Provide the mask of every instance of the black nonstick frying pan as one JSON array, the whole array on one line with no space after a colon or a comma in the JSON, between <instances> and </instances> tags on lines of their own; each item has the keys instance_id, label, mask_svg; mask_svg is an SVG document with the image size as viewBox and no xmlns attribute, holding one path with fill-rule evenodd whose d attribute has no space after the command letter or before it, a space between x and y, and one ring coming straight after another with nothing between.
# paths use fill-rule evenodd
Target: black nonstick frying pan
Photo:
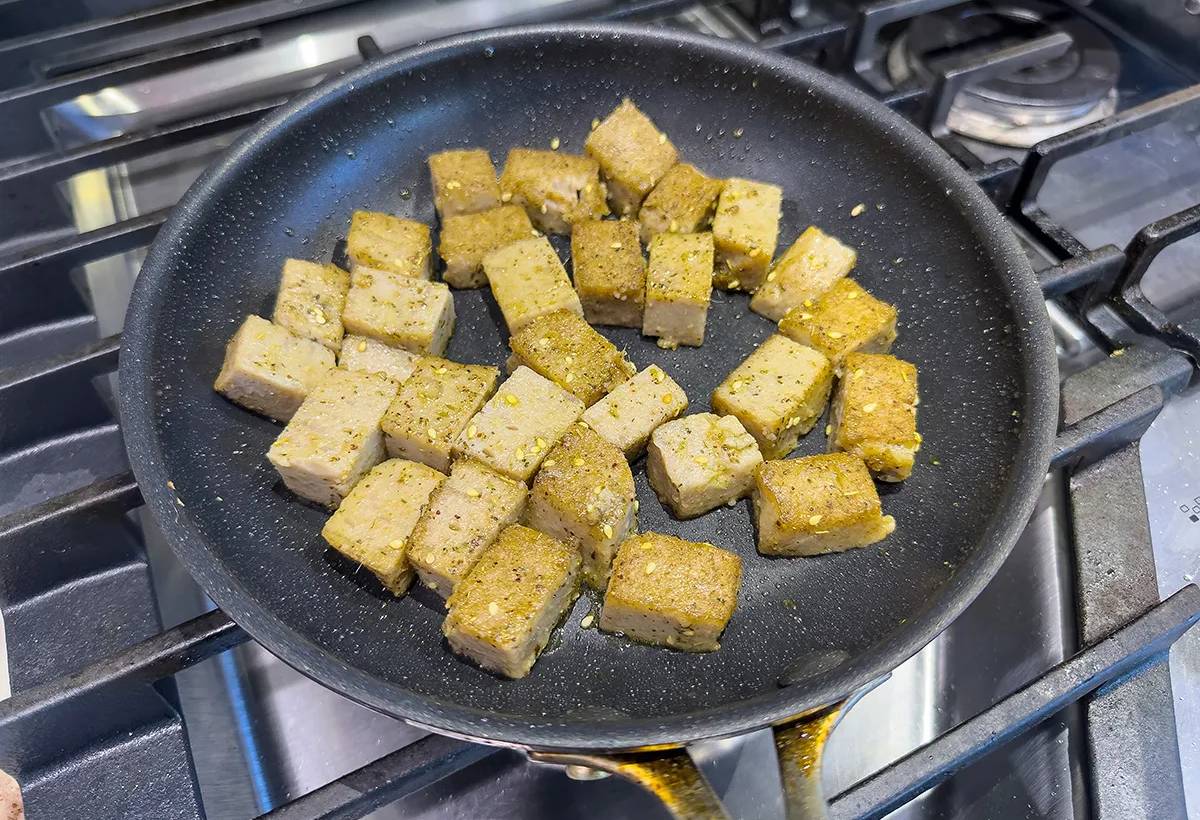
<instances>
[{"instance_id":1,"label":"black nonstick frying pan","mask_svg":"<svg viewBox=\"0 0 1200 820\"><path fill-rule=\"evenodd\" d=\"M147 502L178 555L208 594L267 648L307 675L371 707L444 733L545 752L619 752L669 747L779 724L840 701L902 663L944 629L992 577L1027 520L1047 468L1056 414L1057 364L1038 286L1009 228L971 180L932 141L875 101L820 72L785 58L716 40L659 29L570 25L510 29L461 37L382 59L309 92L247 134L189 191L160 233L141 271L127 317L120 367L122 417L132 463ZM583 596L527 679L502 681L452 656L441 637L441 599L417 593L397 600L327 550L318 533L327 513L289 497L263 455L280 428L229 403L210 389L227 339L247 312L268 315L283 258L330 259L356 207L435 222L426 155L451 146L486 146L499 164L510 146L546 147L557 136L564 151L580 151L592 118L604 116L627 94L668 133L686 160L717 176L747 176L784 186L780 251L812 223L858 248L857 280L901 311L896 354L920 366L922 448L912 479L880 491L898 530L881 545L818 558L770 560L756 554L749 503L681 523L666 515L636 464L643 530L660 530L736 550L745 561L738 607L717 653L695 655L636 645L579 624L597 602ZM657 361L681 383L699 413L718 381L774 330L772 324L748 310L745 296L717 292L703 348L663 351L631 329L603 329L640 367ZM506 330L489 292L456 291L458 324L447 355L456 360L500 365L506 357ZM796 452L823 451L823 421Z\"/></svg>"}]
</instances>

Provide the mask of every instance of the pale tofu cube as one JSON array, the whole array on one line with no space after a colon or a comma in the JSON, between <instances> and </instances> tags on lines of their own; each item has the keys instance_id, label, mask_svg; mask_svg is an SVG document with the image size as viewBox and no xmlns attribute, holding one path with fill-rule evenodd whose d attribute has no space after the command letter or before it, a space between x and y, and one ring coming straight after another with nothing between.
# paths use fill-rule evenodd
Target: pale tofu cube
<instances>
[{"instance_id":1,"label":"pale tofu cube","mask_svg":"<svg viewBox=\"0 0 1200 820\"><path fill-rule=\"evenodd\" d=\"M809 226L773 266L762 285L749 302L751 309L775 321L782 319L789 310L803 306L829 289L840 279L848 274L856 265L856 251L815 227Z\"/></svg>"},{"instance_id":2,"label":"pale tofu cube","mask_svg":"<svg viewBox=\"0 0 1200 820\"><path fill-rule=\"evenodd\" d=\"M719 196L724 186L724 180L711 178L687 163L679 162L668 171L645 199L638 214L641 240L647 245L656 234L667 232L693 233L706 230L710 226Z\"/></svg>"},{"instance_id":3,"label":"pale tofu cube","mask_svg":"<svg viewBox=\"0 0 1200 820\"><path fill-rule=\"evenodd\" d=\"M450 468L452 446L457 436L493 393L499 376L498 369L486 366L462 364L434 357L421 358L409 378L400 387L382 421L388 455L421 462L444 472Z\"/></svg>"},{"instance_id":4,"label":"pale tofu cube","mask_svg":"<svg viewBox=\"0 0 1200 820\"><path fill-rule=\"evenodd\" d=\"M453 297L445 284L417 279L381 270L366 271L357 267L352 274L351 286L346 298L343 322L347 332L376 339L387 344L414 352L438 355L445 350L454 328L455 314Z\"/></svg>"},{"instance_id":5,"label":"pale tofu cube","mask_svg":"<svg viewBox=\"0 0 1200 820\"><path fill-rule=\"evenodd\" d=\"M449 477L435 492L416 527L409 544L408 558L423 582L443 597L447 597L503 529L517 522L526 508L527 489L523 483L511 480L469 458L454 462Z\"/></svg>"},{"instance_id":6,"label":"pale tofu cube","mask_svg":"<svg viewBox=\"0 0 1200 820\"><path fill-rule=\"evenodd\" d=\"M650 245L642 333L659 338L659 347L672 348L680 345L699 346L703 343L708 309L711 299L714 256L712 235L708 233L668 234L655 236Z\"/></svg>"},{"instance_id":7,"label":"pale tofu cube","mask_svg":"<svg viewBox=\"0 0 1200 820\"><path fill-rule=\"evenodd\" d=\"M486 550L466 576L456 586L447 603L449 611L443 625L443 632L453 650L484 668L513 679L526 676L547 642L554 627L562 619L578 596L580 560L577 550L548 536L518 524L503 530L494 544Z\"/></svg>"},{"instance_id":8,"label":"pale tofu cube","mask_svg":"<svg viewBox=\"0 0 1200 820\"><path fill-rule=\"evenodd\" d=\"M489 253L517 241L531 238L533 226L523 208L515 205L506 205L485 211L445 217L442 223L439 246L439 252L445 263L443 280L454 288L474 288L486 286L489 282L483 271L483 259Z\"/></svg>"},{"instance_id":9,"label":"pale tofu cube","mask_svg":"<svg viewBox=\"0 0 1200 820\"><path fill-rule=\"evenodd\" d=\"M759 553L773 556L810 556L860 547L882 540L895 529L894 517L882 515L880 500L870 474L862 459L846 453L832 453L787 460L767 461L757 470L753 498L757 524Z\"/></svg>"},{"instance_id":10,"label":"pale tofu cube","mask_svg":"<svg viewBox=\"0 0 1200 820\"><path fill-rule=\"evenodd\" d=\"M716 253L714 283L723 288L753 292L764 282L776 248L782 203L782 188L772 184L734 178L726 181L718 200L716 212L712 222L712 232Z\"/></svg>"},{"instance_id":11,"label":"pale tofu cube","mask_svg":"<svg viewBox=\"0 0 1200 820\"><path fill-rule=\"evenodd\" d=\"M255 315L249 315L227 345L223 365L214 383L214 389L242 407L281 421L290 419L308 394L334 367L333 353L317 342L297 336L286 329Z\"/></svg>"},{"instance_id":12,"label":"pale tofu cube","mask_svg":"<svg viewBox=\"0 0 1200 820\"><path fill-rule=\"evenodd\" d=\"M350 281L349 273L334 265L287 259L284 263L272 318L273 322L298 336L316 341L332 351L338 351L343 334L342 312Z\"/></svg>"},{"instance_id":13,"label":"pale tofu cube","mask_svg":"<svg viewBox=\"0 0 1200 820\"><path fill-rule=\"evenodd\" d=\"M832 387L833 367L824 354L776 333L768 338L741 364L733 370L712 394L711 406L719 414L736 416L755 438L764 457L771 459L783 458L795 448L800 436L810 431L824 410Z\"/></svg>"},{"instance_id":14,"label":"pale tofu cube","mask_svg":"<svg viewBox=\"0 0 1200 820\"><path fill-rule=\"evenodd\" d=\"M357 266L386 271L408 277L427 280L432 276L432 249L430 228L425 224L384 213L365 211L354 211L346 241L346 256Z\"/></svg>"},{"instance_id":15,"label":"pale tofu cube","mask_svg":"<svg viewBox=\"0 0 1200 820\"><path fill-rule=\"evenodd\" d=\"M289 489L298 496L329 507L336 507L364 474L384 459L384 446L380 423L397 390L396 382L380 374L355 372L335 368L315 386L269 449L267 455Z\"/></svg>"},{"instance_id":16,"label":"pale tofu cube","mask_svg":"<svg viewBox=\"0 0 1200 820\"><path fill-rule=\"evenodd\" d=\"M447 477L426 465L400 459L390 459L376 466L355 485L323 527L321 535L334 550L375 574L383 586L397 596L403 595L411 584L414 573L408 558L410 538L431 496Z\"/></svg>"},{"instance_id":17,"label":"pale tofu cube","mask_svg":"<svg viewBox=\"0 0 1200 820\"><path fill-rule=\"evenodd\" d=\"M582 221L601 218L608 213L604 189L599 177L599 165L594 159L555 151L514 148L509 152L500 180L501 200L524 207L535 226L546 233L569 234L573 225Z\"/></svg>"},{"instance_id":18,"label":"pale tofu cube","mask_svg":"<svg viewBox=\"0 0 1200 820\"><path fill-rule=\"evenodd\" d=\"M448 217L479 212L494 208L500 204L500 189L495 168L487 151L483 149L458 149L433 153L428 159L436 210L444 222Z\"/></svg>"},{"instance_id":19,"label":"pale tofu cube","mask_svg":"<svg viewBox=\"0 0 1200 820\"><path fill-rule=\"evenodd\" d=\"M534 318L510 337L509 344L513 352L510 365L524 365L552 381L578 398L588 407L635 373L635 368L617 347L591 327L584 319L569 311L560 311Z\"/></svg>"},{"instance_id":20,"label":"pale tofu cube","mask_svg":"<svg viewBox=\"0 0 1200 820\"><path fill-rule=\"evenodd\" d=\"M679 518L692 518L724 504L732 504L749 493L753 483L754 471L763 460L755 440L735 417L701 413L666 422L657 428L651 436L647 452L646 469L649 482L662 502Z\"/></svg>"},{"instance_id":21,"label":"pale tofu cube","mask_svg":"<svg viewBox=\"0 0 1200 820\"><path fill-rule=\"evenodd\" d=\"M347 335L343 339L338 361L339 366L348 370L372 373L380 373L394 380L398 383L403 383L412 373L420 357L406 350L388 345L375 339L364 336Z\"/></svg>"},{"instance_id":22,"label":"pale tofu cube","mask_svg":"<svg viewBox=\"0 0 1200 820\"><path fill-rule=\"evenodd\" d=\"M862 458L876 479L891 482L901 481L910 476L922 438L915 427L918 399L916 366L890 355L851 353L844 359L842 374L831 407L831 424L830 451L845 451Z\"/></svg>"},{"instance_id":23,"label":"pale tofu cube","mask_svg":"<svg viewBox=\"0 0 1200 820\"><path fill-rule=\"evenodd\" d=\"M585 142L585 152L598 161L607 186L608 202L613 212L620 215L634 215L646 196L677 161L677 152L673 144L633 102L626 98L590 132Z\"/></svg>"},{"instance_id":24,"label":"pale tofu cube","mask_svg":"<svg viewBox=\"0 0 1200 820\"><path fill-rule=\"evenodd\" d=\"M624 452L629 461L640 456L655 429L685 412L689 403L685 391L657 365L651 365L612 390L608 395L587 409L581 419L600 435Z\"/></svg>"},{"instance_id":25,"label":"pale tofu cube","mask_svg":"<svg viewBox=\"0 0 1200 820\"><path fill-rule=\"evenodd\" d=\"M614 325L640 328L642 324L646 277L646 270L636 226L629 221L592 220L576 224L571 239L571 253L575 286L587 321L593 324Z\"/></svg>"},{"instance_id":26,"label":"pale tofu cube","mask_svg":"<svg viewBox=\"0 0 1200 820\"><path fill-rule=\"evenodd\" d=\"M872 353L887 353L896 338L897 311L893 306L877 299L850 278L844 276L824 293L789 311L779 323L779 332L793 340L818 350L830 359L835 369L839 369L846 355L853 352Z\"/></svg>"},{"instance_id":27,"label":"pale tofu cube","mask_svg":"<svg viewBox=\"0 0 1200 820\"><path fill-rule=\"evenodd\" d=\"M510 332L514 333L537 316L561 310L568 310L582 316L582 307L563 266L549 241L544 236L518 241L484 256L483 266L494 297L500 308Z\"/></svg>"},{"instance_id":28,"label":"pale tofu cube","mask_svg":"<svg viewBox=\"0 0 1200 820\"><path fill-rule=\"evenodd\" d=\"M472 458L513 479L527 481L537 470L550 450L583 413L584 405L580 400L529 368L520 365L470 421L456 439L454 455Z\"/></svg>"},{"instance_id":29,"label":"pale tofu cube","mask_svg":"<svg viewBox=\"0 0 1200 820\"><path fill-rule=\"evenodd\" d=\"M647 532L626 540L619 549L604 599L599 625L603 631L622 633L633 641L693 652L705 652L719 649L719 639L735 611L741 577L741 559L735 554L706 543L689 542L666 534Z\"/></svg>"}]
</instances>

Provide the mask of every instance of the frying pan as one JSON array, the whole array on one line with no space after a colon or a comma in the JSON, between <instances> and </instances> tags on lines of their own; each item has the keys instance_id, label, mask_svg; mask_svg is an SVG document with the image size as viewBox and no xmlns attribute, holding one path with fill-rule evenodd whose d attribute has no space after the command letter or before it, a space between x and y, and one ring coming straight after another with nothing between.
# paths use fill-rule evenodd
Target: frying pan
<instances>
[{"instance_id":1,"label":"frying pan","mask_svg":"<svg viewBox=\"0 0 1200 820\"><path fill-rule=\"evenodd\" d=\"M326 83L274 114L240 140L184 197L152 246L132 296L120 360L122 418L132 464L147 502L177 554L211 598L262 644L300 671L368 706L439 732L543 753L543 760L579 759L629 774L629 761L651 761L674 773L666 782L696 785L681 751L621 758L616 753L667 749L811 716L798 737L823 735L835 705L900 664L944 629L992 577L1027 520L1049 461L1055 419L1056 361L1038 286L1009 228L971 180L928 138L865 94L796 61L713 39L660 29L572 24L508 29L460 37L396 54ZM527 679L502 681L452 656L441 637L441 600L420 591L396 600L327 549L318 534L327 513L289 497L263 455L280 428L229 403L210 389L227 339L247 312L268 315L283 258L330 259L358 207L435 223L426 155L453 146L484 146L500 162L511 145L545 147L557 136L564 151L580 151L591 120L608 112L627 94L669 134L685 159L712 174L778 182L785 190L780 250L813 223L858 249L857 280L900 310L900 335L893 352L920 365L922 452L910 480L881 488L884 510L897 518L898 530L881 545L818 558L772 560L757 555L748 502L681 523L666 515L636 464L641 528L719 544L743 556L744 574L737 610L716 653L695 655L636 645L579 624L599 603L583 595ZM640 367L657 361L686 389L694 412L706 411L711 390L774 329L771 323L748 311L745 295L715 293L704 347L664 352L632 329L602 328ZM456 291L457 327L447 355L456 360L499 365L506 357L506 331L489 292ZM716 810L708 799L676 795L668 800L680 813ZM822 421L796 453L823 451Z\"/></svg>"}]
</instances>

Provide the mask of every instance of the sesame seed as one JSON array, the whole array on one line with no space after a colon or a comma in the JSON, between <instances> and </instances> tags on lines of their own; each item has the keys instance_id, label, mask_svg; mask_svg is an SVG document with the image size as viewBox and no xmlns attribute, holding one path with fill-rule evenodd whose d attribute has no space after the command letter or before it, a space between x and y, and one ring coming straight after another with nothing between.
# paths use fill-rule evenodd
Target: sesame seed
<instances>
[{"instance_id":1,"label":"sesame seed","mask_svg":"<svg viewBox=\"0 0 1200 820\"><path fill-rule=\"evenodd\" d=\"M767 274L766 279L767 282L771 282L775 280L777 272L773 270Z\"/></svg>"},{"instance_id":2,"label":"sesame seed","mask_svg":"<svg viewBox=\"0 0 1200 820\"><path fill-rule=\"evenodd\" d=\"M167 480L166 485L170 490L175 491L176 487L173 481Z\"/></svg>"},{"instance_id":3,"label":"sesame seed","mask_svg":"<svg viewBox=\"0 0 1200 820\"><path fill-rule=\"evenodd\" d=\"M560 138L556 136L550 140L550 146L552 150L558 150L561 143Z\"/></svg>"},{"instance_id":4,"label":"sesame seed","mask_svg":"<svg viewBox=\"0 0 1200 820\"><path fill-rule=\"evenodd\" d=\"M594 118L591 122L591 129L594 130L599 126L600 122L599 118Z\"/></svg>"},{"instance_id":5,"label":"sesame seed","mask_svg":"<svg viewBox=\"0 0 1200 820\"><path fill-rule=\"evenodd\" d=\"M868 403L862 407L863 413L870 413L874 412L877 408L877 403Z\"/></svg>"},{"instance_id":6,"label":"sesame seed","mask_svg":"<svg viewBox=\"0 0 1200 820\"><path fill-rule=\"evenodd\" d=\"M940 465L940 461L937 459L933 459L931 462L932 465L936 466Z\"/></svg>"},{"instance_id":7,"label":"sesame seed","mask_svg":"<svg viewBox=\"0 0 1200 820\"><path fill-rule=\"evenodd\" d=\"M467 434L469 438L474 438L477 434L477 428L475 425L471 425L468 429Z\"/></svg>"},{"instance_id":8,"label":"sesame seed","mask_svg":"<svg viewBox=\"0 0 1200 820\"><path fill-rule=\"evenodd\" d=\"M540 437L536 437L535 442L538 447L543 449L548 446L546 440Z\"/></svg>"},{"instance_id":9,"label":"sesame seed","mask_svg":"<svg viewBox=\"0 0 1200 820\"><path fill-rule=\"evenodd\" d=\"M460 182L456 180L451 180L446 183L446 190L455 190L461 188L462 186Z\"/></svg>"},{"instance_id":10,"label":"sesame seed","mask_svg":"<svg viewBox=\"0 0 1200 820\"><path fill-rule=\"evenodd\" d=\"M445 375L448 371L447 367L441 366L443 367L438 367L434 372L439 375Z\"/></svg>"},{"instance_id":11,"label":"sesame seed","mask_svg":"<svg viewBox=\"0 0 1200 820\"><path fill-rule=\"evenodd\" d=\"M504 401L511 406L517 406L519 403L519 399L513 394L509 393L504 395Z\"/></svg>"},{"instance_id":12,"label":"sesame seed","mask_svg":"<svg viewBox=\"0 0 1200 820\"><path fill-rule=\"evenodd\" d=\"M740 280L734 279L729 282L728 287L730 289L736 289L741 285Z\"/></svg>"},{"instance_id":13,"label":"sesame seed","mask_svg":"<svg viewBox=\"0 0 1200 820\"><path fill-rule=\"evenodd\" d=\"M822 520L823 516L819 514L809 516L808 522L810 526L816 526Z\"/></svg>"},{"instance_id":14,"label":"sesame seed","mask_svg":"<svg viewBox=\"0 0 1200 820\"><path fill-rule=\"evenodd\" d=\"M832 434L832 424L827 424L825 428L825 434L828 436Z\"/></svg>"},{"instance_id":15,"label":"sesame seed","mask_svg":"<svg viewBox=\"0 0 1200 820\"><path fill-rule=\"evenodd\" d=\"M658 142L660 145L665 143L667 141L667 137L665 133L660 133L658 136Z\"/></svg>"},{"instance_id":16,"label":"sesame seed","mask_svg":"<svg viewBox=\"0 0 1200 820\"><path fill-rule=\"evenodd\" d=\"M814 307L814 303L812 299L804 299L802 305L809 308Z\"/></svg>"},{"instance_id":17,"label":"sesame seed","mask_svg":"<svg viewBox=\"0 0 1200 820\"><path fill-rule=\"evenodd\" d=\"M494 601L488 603L488 610L491 615L497 615L499 612L499 608L498 604Z\"/></svg>"},{"instance_id":18,"label":"sesame seed","mask_svg":"<svg viewBox=\"0 0 1200 820\"><path fill-rule=\"evenodd\" d=\"M502 192L501 197L501 202L507 202L511 201L513 194L510 192Z\"/></svg>"},{"instance_id":19,"label":"sesame seed","mask_svg":"<svg viewBox=\"0 0 1200 820\"><path fill-rule=\"evenodd\" d=\"M543 467L551 467L556 464L556 460L551 458L547 458L543 463Z\"/></svg>"},{"instance_id":20,"label":"sesame seed","mask_svg":"<svg viewBox=\"0 0 1200 820\"><path fill-rule=\"evenodd\" d=\"M432 441L438 439L438 431L434 428L430 427L427 431L428 438Z\"/></svg>"},{"instance_id":21,"label":"sesame seed","mask_svg":"<svg viewBox=\"0 0 1200 820\"><path fill-rule=\"evenodd\" d=\"M669 393L664 393L661 397L662 402L665 404L672 404L674 401L674 396Z\"/></svg>"},{"instance_id":22,"label":"sesame seed","mask_svg":"<svg viewBox=\"0 0 1200 820\"><path fill-rule=\"evenodd\" d=\"M358 352L365 352L367 348L367 345L365 341L360 341L357 346Z\"/></svg>"},{"instance_id":23,"label":"sesame seed","mask_svg":"<svg viewBox=\"0 0 1200 820\"><path fill-rule=\"evenodd\" d=\"M845 334L841 332L837 331L829 331L828 336L833 339L838 339L843 338Z\"/></svg>"},{"instance_id":24,"label":"sesame seed","mask_svg":"<svg viewBox=\"0 0 1200 820\"><path fill-rule=\"evenodd\" d=\"M733 135L735 139L739 139L743 136L744 132L743 128L739 127L733 131Z\"/></svg>"},{"instance_id":25,"label":"sesame seed","mask_svg":"<svg viewBox=\"0 0 1200 820\"><path fill-rule=\"evenodd\" d=\"M633 509L635 513L639 511L640 507L640 503L639 501L635 499L633 503Z\"/></svg>"},{"instance_id":26,"label":"sesame seed","mask_svg":"<svg viewBox=\"0 0 1200 820\"><path fill-rule=\"evenodd\" d=\"M574 373L568 372L565 377L565 382L569 384L574 380Z\"/></svg>"},{"instance_id":27,"label":"sesame seed","mask_svg":"<svg viewBox=\"0 0 1200 820\"><path fill-rule=\"evenodd\" d=\"M606 523L603 527L603 531L606 538L612 538L614 532L612 526Z\"/></svg>"},{"instance_id":28,"label":"sesame seed","mask_svg":"<svg viewBox=\"0 0 1200 820\"><path fill-rule=\"evenodd\" d=\"M584 459L580 457L575 457L572 461L573 466L579 467L584 465Z\"/></svg>"},{"instance_id":29,"label":"sesame seed","mask_svg":"<svg viewBox=\"0 0 1200 820\"><path fill-rule=\"evenodd\" d=\"M651 574L655 571L656 567L656 563L652 561L653 562L648 562L645 566L645 574Z\"/></svg>"},{"instance_id":30,"label":"sesame seed","mask_svg":"<svg viewBox=\"0 0 1200 820\"><path fill-rule=\"evenodd\" d=\"M619 242L614 242L610 244L610 248L614 250L619 250L623 249L623 243Z\"/></svg>"},{"instance_id":31,"label":"sesame seed","mask_svg":"<svg viewBox=\"0 0 1200 820\"><path fill-rule=\"evenodd\" d=\"M518 447L515 452L514 455L516 459L523 461L525 457L525 452L523 448Z\"/></svg>"},{"instance_id":32,"label":"sesame seed","mask_svg":"<svg viewBox=\"0 0 1200 820\"><path fill-rule=\"evenodd\" d=\"M864 370L861 368L857 368L852 374L857 378L864 376Z\"/></svg>"},{"instance_id":33,"label":"sesame seed","mask_svg":"<svg viewBox=\"0 0 1200 820\"><path fill-rule=\"evenodd\" d=\"M479 490L472 488L467 490L467 496L474 498L478 498L482 495Z\"/></svg>"},{"instance_id":34,"label":"sesame seed","mask_svg":"<svg viewBox=\"0 0 1200 820\"><path fill-rule=\"evenodd\" d=\"M693 459L694 463L700 466L705 466L709 462L705 456L695 456Z\"/></svg>"},{"instance_id":35,"label":"sesame seed","mask_svg":"<svg viewBox=\"0 0 1200 820\"><path fill-rule=\"evenodd\" d=\"M864 213L866 209L865 204L860 203L851 208L850 215L853 217L857 217Z\"/></svg>"},{"instance_id":36,"label":"sesame seed","mask_svg":"<svg viewBox=\"0 0 1200 820\"><path fill-rule=\"evenodd\" d=\"M542 233L536 229L533 229L531 232L532 236L537 237L541 237Z\"/></svg>"},{"instance_id":37,"label":"sesame seed","mask_svg":"<svg viewBox=\"0 0 1200 820\"><path fill-rule=\"evenodd\" d=\"M847 300L855 300L859 298L860 294L856 292L846 295Z\"/></svg>"},{"instance_id":38,"label":"sesame seed","mask_svg":"<svg viewBox=\"0 0 1200 820\"><path fill-rule=\"evenodd\" d=\"M677 220L673 219L669 222L668 231L671 232L677 232L679 228L679 224Z\"/></svg>"},{"instance_id":39,"label":"sesame seed","mask_svg":"<svg viewBox=\"0 0 1200 820\"><path fill-rule=\"evenodd\" d=\"M548 211L548 206L544 203L542 203L540 207L540 212L545 215Z\"/></svg>"},{"instance_id":40,"label":"sesame seed","mask_svg":"<svg viewBox=\"0 0 1200 820\"><path fill-rule=\"evenodd\" d=\"M176 500L179 506L182 507L186 506L181 498L176 498Z\"/></svg>"},{"instance_id":41,"label":"sesame seed","mask_svg":"<svg viewBox=\"0 0 1200 820\"><path fill-rule=\"evenodd\" d=\"M581 620L580 624L581 628L585 629L590 628L594 620L594 616L590 613Z\"/></svg>"}]
</instances>

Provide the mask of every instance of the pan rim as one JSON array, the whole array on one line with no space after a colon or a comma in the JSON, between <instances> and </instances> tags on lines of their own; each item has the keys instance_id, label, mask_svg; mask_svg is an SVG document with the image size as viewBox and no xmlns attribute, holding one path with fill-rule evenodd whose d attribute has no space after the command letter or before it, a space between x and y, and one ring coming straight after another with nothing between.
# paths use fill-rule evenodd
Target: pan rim
<instances>
[{"instance_id":1,"label":"pan rim","mask_svg":"<svg viewBox=\"0 0 1200 820\"><path fill-rule=\"evenodd\" d=\"M146 501L174 552L207 594L256 640L299 672L364 705L432 731L475 741L527 749L621 751L684 745L702 739L735 735L780 723L840 699L887 674L939 635L991 581L1029 520L1049 465L1057 418L1058 367L1041 289L1009 225L972 179L932 139L879 102L836 78L791 58L708 36L628 24L569 23L506 27L461 35L400 51L321 84L280 107L239 138L186 192L159 232L145 259L131 296L119 355L120 412L130 463ZM748 63L798 84L817 87L857 113L885 125L898 148L903 146L945 182L1004 276L1005 289L1022 341L1018 354L1022 364L1022 425L1007 485L993 512L990 524L959 569L940 590L937 600L884 640L827 674L740 701L669 717L603 721L587 718L542 723L437 701L348 667L334 652L314 644L278 618L211 554L203 538L179 512L169 491L150 403L141 400L153 390L151 357L141 355L153 340L155 309L173 269L170 253L221 183L270 146L272 135L322 102L328 103L349 89L463 50L504 43L517 45L555 38L635 39L651 47L690 47L709 57Z\"/></svg>"}]
</instances>

